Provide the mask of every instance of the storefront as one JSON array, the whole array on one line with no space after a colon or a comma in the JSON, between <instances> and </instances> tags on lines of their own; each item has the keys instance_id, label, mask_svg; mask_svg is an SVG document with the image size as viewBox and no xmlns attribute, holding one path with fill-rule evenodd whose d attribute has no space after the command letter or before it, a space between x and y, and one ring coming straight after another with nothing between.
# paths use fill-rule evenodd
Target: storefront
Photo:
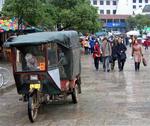
<instances>
[{"instance_id":1,"label":"storefront","mask_svg":"<svg viewBox=\"0 0 150 126\"><path fill-rule=\"evenodd\" d=\"M103 28L107 31L111 32L112 31L116 31L125 32L126 30L127 25L126 20L129 16L130 15L100 15L101 22L103 23Z\"/></svg>"}]
</instances>

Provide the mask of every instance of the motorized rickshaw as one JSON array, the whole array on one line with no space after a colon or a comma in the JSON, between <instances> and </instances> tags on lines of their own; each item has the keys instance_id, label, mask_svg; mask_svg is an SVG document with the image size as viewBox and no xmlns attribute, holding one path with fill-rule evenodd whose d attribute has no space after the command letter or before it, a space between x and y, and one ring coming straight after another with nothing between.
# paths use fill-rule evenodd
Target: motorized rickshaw
<instances>
[{"instance_id":1,"label":"motorized rickshaw","mask_svg":"<svg viewBox=\"0 0 150 126\"><path fill-rule=\"evenodd\" d=\"M4 46L10 47L12 52L12 56L13 72L16 84L17 92L23 96L23 101L28 101L28 114L30 122L34 122L37 116L38 110L42 102L49 102L59 98L65 98L69 95L73 96L72 97L72 103L78 103L77 93L81 93L81 80L80 75L81 71L80 52L80 44L78 39L78 35L76 31L62 31L60 32L42 32L29 34L25 35L21 35L15 38L14 38L12 42L6 42Z\"/></svg>"}]
</instances>

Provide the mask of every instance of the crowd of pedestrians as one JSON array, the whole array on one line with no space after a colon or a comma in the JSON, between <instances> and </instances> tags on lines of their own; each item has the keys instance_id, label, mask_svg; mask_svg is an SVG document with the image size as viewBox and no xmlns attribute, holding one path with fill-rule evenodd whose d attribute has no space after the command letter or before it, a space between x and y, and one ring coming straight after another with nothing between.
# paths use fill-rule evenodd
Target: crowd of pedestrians
<instances>
[{"instance_id":1,"label":"crowd of pedestrians","mask_svg":"<svg viewBox=\"0 0 150 126\"><path fill-rule=\"evenodd\" d=\"M100 63L103 64L103 71L106 72L110 72L110 70L114 70L116 60L118 63L118 71L120 72L124 70L124 66L126 61L127 55L126 57L127 46L124 41L125 39L121 36L105 37L101 37L89 36L87 37L81 41L82 48L84 49L83 52L85 54L89 54L93 56L94 64L96 70L98 71L99 69L99 65ZM132 50L131 54L134 60L135 67L135 71L139 71L140 67L140 63L144 61L143 60L142 46L139 42L138 44L137 37L132 35L131 42L129 43L132 49Z\"/></svg>"}]
</instances>

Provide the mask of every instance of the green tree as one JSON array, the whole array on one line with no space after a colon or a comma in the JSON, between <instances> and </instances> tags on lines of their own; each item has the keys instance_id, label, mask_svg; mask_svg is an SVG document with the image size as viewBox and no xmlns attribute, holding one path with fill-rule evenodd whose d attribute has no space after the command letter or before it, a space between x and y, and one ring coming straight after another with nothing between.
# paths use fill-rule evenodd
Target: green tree
<instances>
[{"instance_id":1,"label":"green tree","mask_svg":"<svg viewBox=\"0 0 150 126\"><path fill-rule=\"evenodd\" d=\"M127 20L128 25L129 29L138 28L140 31L142 29L146 26L150 26L150 17L146 15L135 15L137 16L133 17L130 16Z\"/></svg>"},{"instance_id":2,"label":"green tree","mask_svg":"<svg viewBox=\"0 0 150 126\"><path fill-rule=\"evenodd\" d=\"M55 23L58 29L59 30L74 29L83 32L94 32L98 30L100 26L98 19L97 9L91 5L90 6L90 2L87 0L48 0L48 4L51 6L53 6L55 11L52 11L55 13L49 13L51 18L52 17L53 17L53 21L55 21Z\"/></svg>"},{"instance_id":3,"label":"green tree","mask_svg":"<svg viewBox=\"0 0 150 126\"><path fill-rule=\"evenodd\" d=\"M24 19L25 21L29 22L29 24L36 26L41 26L53 30L57 27L57 30L65 30L72 29L83 32L94 32L98 30L100 26L98 19L97 9L91 5L90 4L89 0L6 0L6 1L3 8L3 14L7 16L15 16L19 18L20 20Z\"/></svg>"},{"instance_id":4,"label":"green tree","mask_svg":"<svg viewBox=\"0 0 150 126\"><path fill-rule=\"evenodd\" d=\"M44 13L45 15L43 3L39 0L5 0L5 3L3 8L2 11L3 16L16 17L19 19L19 25L23 20L28 22L30 24L34 26L35 26L41 23L41 19L43 19Z\"/></svg>"},{"instance_id":5,"label":"green tree","mask_svg":"<svg viewBox=\"0 0 150 126\"><path fill-rule=\"evenodd\" d=\"M132 29L133 30L136 26L136 19L134 17L130 16L129 17L127 20L127 25L128 29Z\"/></svg>"}]
</instances>

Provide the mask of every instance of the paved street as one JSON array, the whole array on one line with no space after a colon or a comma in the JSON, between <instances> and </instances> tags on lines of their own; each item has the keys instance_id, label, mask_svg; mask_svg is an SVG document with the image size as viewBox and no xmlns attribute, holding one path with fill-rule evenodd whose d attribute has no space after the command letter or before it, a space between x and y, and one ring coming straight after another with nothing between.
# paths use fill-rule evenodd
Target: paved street
<instances>
[{"instance_id":1,"label":"paved street","mask_svg":"<svg viewBox=\"0 0 150 126\"><path fill-rule=\"evenodd\" d=\"M141 63L141 68L140 72L134 72L133 60L130 59L131 50L128 48L128 58L123 72L118 72L117 64L115 67L115 70L108 73L104 73L101 64L99 71L95 71L93 64L93 60L91 56L82 56L82 93L79 97L80 101L77 105L70 103L71 99L69 97L67 102L59 102L54 104L46 105L41 107L37 121L32 125L28 119L27 112L27 104L19 101L20 96L17 94L15 88L10 92L0 96L0 126L149 126L150 124L150 75L149 77L150 71L150 62L149 57L150 51L144 52L144 56L145 56L148 62L148 66L144 67Z\"/></svg>"}]
</instances>

